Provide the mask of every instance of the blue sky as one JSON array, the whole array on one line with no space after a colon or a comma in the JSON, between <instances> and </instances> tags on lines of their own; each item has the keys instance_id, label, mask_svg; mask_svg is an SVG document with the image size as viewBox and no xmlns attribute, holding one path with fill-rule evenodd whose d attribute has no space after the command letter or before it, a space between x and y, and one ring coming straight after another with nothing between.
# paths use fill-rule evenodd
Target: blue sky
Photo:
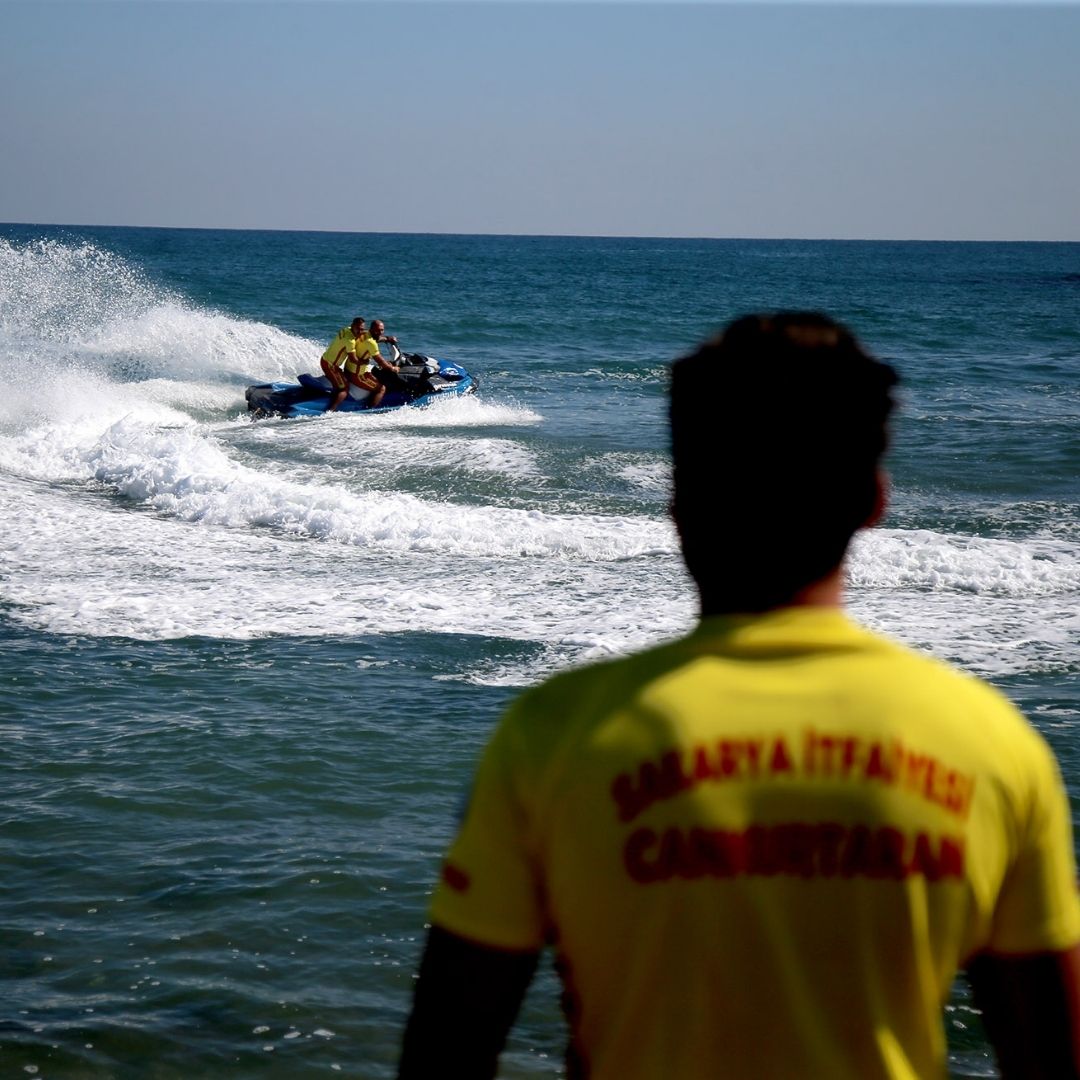
<instances>
[{"instance_id":1,"label":"blue sky","mask_svg":"<svg viewBox=\"0 0 1080 1080\"><path fill-rule=\"evenodd\" d=\"M863 4L532 2L261 3L0 1L0 221L347 230L694 236L1080 240L1080 6Z\"/></svg>"}]
</instances>

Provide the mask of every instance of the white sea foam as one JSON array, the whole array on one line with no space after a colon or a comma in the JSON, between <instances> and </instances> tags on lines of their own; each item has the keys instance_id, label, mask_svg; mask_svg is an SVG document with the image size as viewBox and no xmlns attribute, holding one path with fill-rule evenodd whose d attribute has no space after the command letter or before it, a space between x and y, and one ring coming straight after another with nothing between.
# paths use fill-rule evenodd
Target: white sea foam
<instances>
[{"instance_id":1,"label":"white sea foam","mask_svg":"<svg viewBox=\"0 0 1080 1080\"><path fill-rule=\"evenodd\" d=\"M674 537L663 518L626 518L515 511L502 507L462 506L382 493L356 494L330 483L299 483L240 465L195 427L150 431L124 420L95 444L56 460L40 450L22 459L50 467L21 470L22 480L12 478L10 440L0 445L0 462L8 476L0 488L5 570L0 595L24 622L56 632L155 639L194 634L241 638L271 634L379 634L411 630L535 641L539 651L515 662L480 662L462 676L482 683L527 683L569 662L628 651L679 634L693 622L692 592L676 557ZM1064 667L1075 663L1078 640L1076 561L1069 553L1017 543L885 530L860 538L852 559L851 605L856 616L879 629L986 675ZM107 489L105 494L39 482L90 476Z\"/></svg>"},{"instance_id":2,"label":"white sea foam","mask_svg":"<svg viewBox=\"0 0 1080 1080\"><path fill-rule=\"evenodd\" d=\"M104 319L141 314L165 295L150 285L139 272L120 257L87 243L65 243L53 240L43 240L21 246L0 238L0 329L7 339L44 340L62 334L69 341L71 328L97 327Z\"/></svg>"},{"instance_id":3,"label":"white sea foam","mask_svg":"<svg viewBox=\"0 0 1080 1080\"><path fill-rule=\"evenodd\" d=\"M238 639L271 634L379 634L413 630L571 643L574 653L585 643L614 650L633 647L656 632L658 598L667 612L689 604L673 558L612 562L598 558L552 559L550 549L531 556L515 550L521 536L513 531L499 535L508 519L504 512L485 519L486 533L474 532L472 545L488 549L465 560L455 552L413 549L390 514L380 543L355 545L292 543L279 534L211 525L205 512L196 523L178 515L136 514L89 492L76 499L63 490L9 479L0 484L0 515L12 521L30 496L38 511L2 536L6 573L0 592L20 620L55 632L157 639L196 634ZM328 532L340 527L345 507L330 500L322 510ZM558 549L581 539L565 536L577 523L549 521ZM461 516L451 508L446 522L451 531L464 530L471 511Z\"/></svg>"},{"instance_id":4,"label":"white sea foam","mask_svg":"<svg viewBox=\"0 0 1080 1080\"><path fill-rule=\"evenodd\" d=\"M184 423L190 414L243 408L243 387L247 382L289 379L317 364L320 345L270 326L202 309L149 282L121 258L91 245L43 241L19 247L0 239L0 379L5 389L0 401L0 431L13 432L43 424L105 427L132 413L148 423Z\"/></svg>"},{"instance_id":5,"label":"white sea foam","mask_svg":"<svg viewBox=\"0 0 1080 1080\"><path fill-rule=\"evenodd\" d=\"M351 454L362 455L361 469L375 468L381 475L399 468L417 469L452 470L482 475L501 476L517 479L532 477L538 474L539 466L536 455L531 449L509 439L489 438L479 436L467 437L413 436L407 430L394 432L357 430L355 422L344 438L337 440L337 449L330 443L323 443L318 450L320 454L336 461L347 460Z\"/></svg>"},{"instance_id":6,"label":"white sea foam","mask_svg":"<svg viewBox=\"0 0 1080 1080\"><path fill-rule=\"evenodd\" d=\"M913 588L924 591L962 592L995 596L1035 597L1066 593L1080 589L1080 570L1074 545L1054 540L1010 540L938 534L927 530L900 531L880 529L861 534L853 547L850 569L852 584L881 589Z\"/></svg>"},{"instance_id":7,"label":"white sea foam","mask_svg":"<svg viewBox=\"0 0 1080 1080\"><path fill-rule=\"evenodd\" d=\"M920 529L910 531L878 529L857 536L850 561L850 602L853 613L868 625L984 676L1001 676L1024 671L1067 670L1074 666L1080 649L1080 620L1075 616L1080 595L1080 562L1075 544L1043 537L1009 540L950 535Z\"/></svg>"},{"instance_id":8,"label":"white sea foam","mask_svg":"<svg viewBox=\"0 0 1080 1080\"><path fill-rule=\"evenodd\" d=\"M325 424L310 425L297 422L271 428L261 422L255 425L258 429L239 441L274 445L279 449L288 446L313 458L335 463L337 467L346 467L350 461L358 462L358 468L382 473L397 466L440 469L452 468L472 473L524 478L535 475L539 468L535 452L513 440L475 435L447 436L436 434L414 434L412 428L390 428L369 425L366 418L351 417L338 424L332 419Z\"/></svg>"},{"instance_id":9,"label":"white sea foam","mask_svg":"<svg viewBox=\"0 0 1080 1080\"><path fill-rule=\"evenodd\" d=\"M121 316L104 321L79 341L75 357L76 365L93 370L105 360L119 382L151 377L166 378L179 381L204 380L240 383L291 380L300 372L316 370L323 345L285 332L266 324L205 311L172 300L157 303L138 314Z\"/></svg>"},{"instance_id":10,"label":"white sea foam","mask_svg":"<svg viewBox=\"0 0 1080 1080\"><path fill-rule=\"evenodd\" d=\"M927 651L974 673L991 678L1034 672L1074 672L1080 647L1080 624L1076 617L1077 595L1061 596L1040 603L1010 598L951 593L909 594L854 591L850 605L853 615L871 628L894 637L912 647Z\"/></svg>"},{"instance_id":11,"label":"white sea foam","mask_svg":"<svg viewBox=\"0 0 1080 1080\"><path fill-rule=\"evenodd\" d=\"M401 429L428 429L453 427L526 426L540 423L542 418L538 413L521 405L471 395L462 397L454 396L438 399L421 408L408 408L360 417L343 414L334 420L339 423L362 424L376 430L380 428Z\"/></svg>"},{"instance_id":12,"label":"white sea foam","mask_svg":"<svg viewBox=\"0 0 1080 1080\"><path fill-rule=\"evenodd\" d=\"M216 383L188 382L178 382L168 379L149 379L136 384L140 399L148 403L158 403L182 410L187 416L228 413L244 407L242 392L238 387Z\"/></svg>"},{"instance_id":13,"label":"white sea foam","mask_svg":"<svg viewBox=\"0 0 1080 1080\"><path fill-rule=\"evenodd\" d=\"M424 500L404 493L353 492L328 481L325 472L314 482L300 483L280 477L267 467L255 469L237 462L222 444L207 437L196 425L148 427L144 421L128 416L114 423L96 438L88 425L37 429L24 436L0 440L0 465L8 472L39 479L93 481L134 501L183 520L237 528L269 526L293 536L304 536L358 547L421 551L447 556L540 556L589 561L614 561L673 551L673 536L666 523L611 516L556 514L499 507L458 505Z\"/></svg>"},{"instance_id":14,"label":"white sea foam","mask_svg":"<svg viewBox=\"0 0 1080 1080\"><path fill-rule=\"evenodd\" d=\"M608 469L644 494L667 496L671 481L671 469L668 462L650 459L646 455L610 454L602 457L597 464Z\"/></svg>"}]
</instances>

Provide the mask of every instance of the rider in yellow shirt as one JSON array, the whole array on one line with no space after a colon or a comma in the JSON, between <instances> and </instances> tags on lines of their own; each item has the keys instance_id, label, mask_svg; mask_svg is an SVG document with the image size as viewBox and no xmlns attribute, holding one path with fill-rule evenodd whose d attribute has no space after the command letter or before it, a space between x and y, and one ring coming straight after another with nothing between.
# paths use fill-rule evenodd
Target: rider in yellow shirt
<instances>
[{"instance_id":1,"label":"rider in yellow shirt","mask_svg":"<svg viewBox=\"0 0 1080 1080\"><path fill-rule=\"evenodd\" d=\"M957 969L966 968L1005 1076L1080 1076L1080 928L1069 810L1055 759L1040 735L991 687L854 625L842 612L843 565L851 536L883 514L886 485L880 469L895 375L824 315L798 313L743 318L674 367L671 404L675 521L701 603L701 624L685 639L631 657L560 675L522 696L508 711L483 756L470 802L432 902L430 932L402 1054L399 1077L489 1077L543 945L555 946L570 1034L566 1075L604 1080L738 1079L944 1080L947 1055L941 1013Z\"/></svg>"},{"instance_id":2,"label":"rider in yellow shirt","mask_svg":"<svg viewBox=\"0 0 1080 1080\"><path fill-rule=\"evenodd\" d=\"M357 343L365 334L365 319L356 316L349 326L341 329L321 356L320 364L324 374L332 384L331 399L326 411L332 412L337 410L348 393L345 368L351 357L355 363Z\"/></svg>"},{"instance_id":3,"label":"rider in yellow shirt","mask_svg":"<svg viewBox=\"0 0 1080 1080\"><path fill-rule=\"evenodd\" d=\"M366 331L356 341L355 352L347 357L344 367L344 373L348 388L349 396L358 401L368 401L368 408L375 407L382 396L382 389L372 373L375 358L380 355L378 345Z\"/></svg>"},{"instance_id":4,"label":"rider in yellow shirt","mask_svg":"<svg viewBox=\"0 0 1080 1080\"><path fill-rule=\"evenodd\" d=\"M367 409L379 408L387 388L386 376L379 377L384 372L396 373L397 367L382 356L378 346L379 341L397 345L397 337L386 335L384 323L378 319L373 319L370 332L363 332L355 343L355 350L346 360L344 370L346 380L349 385L349 393L354 399L367 402Z\"/></svg>"}]
</instances>

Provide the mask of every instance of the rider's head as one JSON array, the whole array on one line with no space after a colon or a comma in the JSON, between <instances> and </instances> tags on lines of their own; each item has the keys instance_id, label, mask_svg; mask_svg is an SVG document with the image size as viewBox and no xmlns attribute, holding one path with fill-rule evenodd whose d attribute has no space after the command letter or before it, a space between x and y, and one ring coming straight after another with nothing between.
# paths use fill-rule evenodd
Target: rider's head
<instances>
[{"instance_id":1,"label":"rider's head","mask_svg":"<svg viewBox=\"0 0 1080 1080\"><path fill-rule=\"evenodd\" d=\"M354 335L358 335L364 331L365 327L365 320L360 317L355 317L350 324L350 328Z\"/></svg>"},{"instance_id":2,"label":"rider's head","mask_svg":"<svg viewBox=\"0 0 1080 1080\"><path fill-rule=\"evenodd\" d=\"M371 336L376 339L382 335L385 329L384 323L378 319L373 319L371 323Z\"/></svg>"},{"instance_id":3,"label":"rider's head","mask_svg":"<svg viewBox=\"0 0 1080 1080\"><path fill-rule=\"evenodd\" d=\"M898 380L892 368L872 358L845 328L820 314L795 312L741 317L672 368L671 419L674 472L673 510L687 565L699 588L704 614L765 610L790 603L802 589L823 579L840 566L853 532L880 516L884 483L878 466L887 444L887 420L894 403L890 391Z\"/></svg>"}]
</instances>

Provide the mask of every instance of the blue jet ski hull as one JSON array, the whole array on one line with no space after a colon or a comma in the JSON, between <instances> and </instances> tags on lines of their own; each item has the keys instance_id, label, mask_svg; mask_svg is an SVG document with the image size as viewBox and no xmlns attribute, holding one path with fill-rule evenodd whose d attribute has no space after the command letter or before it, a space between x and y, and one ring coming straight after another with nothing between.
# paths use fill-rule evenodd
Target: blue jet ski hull
<instances>
[{"instance_id":1,"label":"blue jet ski hull","mask_svg":"<svg viewBox=\"0 0 1080 1080\"><path fill-rule=\"evenodd\" d=\"M387 389L380 406L372 410L349 396L339 405L338 413L383 413L406 407L423 407L442 397L466 395L477 391L478 381L461 366L451 361L418 356L404 358L399 373L410 389ZM278 382L249 386L246 391L247 406L254 418L273 416L292 418L325 414L331 398L331 386L327 378L310 374L300 374L296 383ZM409 363L410 359L424 363Z\"/></svg>"}]
</instances>

